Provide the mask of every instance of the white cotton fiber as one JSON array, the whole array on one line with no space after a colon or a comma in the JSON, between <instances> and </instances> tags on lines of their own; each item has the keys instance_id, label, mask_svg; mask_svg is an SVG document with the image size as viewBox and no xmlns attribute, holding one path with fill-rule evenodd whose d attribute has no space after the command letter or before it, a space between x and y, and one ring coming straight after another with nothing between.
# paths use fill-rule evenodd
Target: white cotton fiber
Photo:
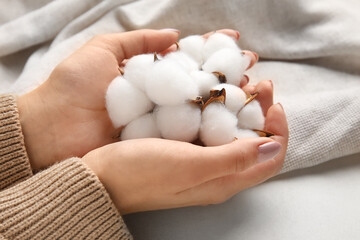
<instances>
[{"instance_id":1,"label":"white cotton fiber","mask_svg":"<svg viewBox=\"0 0 360 240\"><path fill-rule=\"evenodd\" d=\"M205 62L203 66L203 70L209 73L216 72L222 72L225 76L228 83L234 85L239 86L244 73L246 69L250 63L250 59L247 55L243 55L240 51L228 48L220 50L216 52Z\"/></svg>"},{"instance_id":2,"label":"white cotton fiber","mask_svg":"<svg viewBox=\"0 0 360 240\"><path fill-rule=\"evenodd\" d=\"M141 54L143 55L138 55L133 57L129 59L124 68L124 78L126 79L139 89L143 91L145 91L145 83L149 77L152 68L154 63L154 55L152 54Z\"/></svg>"},{"instance_id":3,"label":"white cotton fiber","mask_svg":"<svg viewBox=\"0 0 360 240\"><path fill-rule=\"evenodd\" d=\"M238 139L246 138L250 138L259 137L254 131L247 129L237 129L235 136Z\"/></svg>"},{"instance_id":4,"label":"white cotton fiber","mask_svg":"<svg viewBox=\"0 0 360 240\"><path fill-rule=\"evenodd\" d=\"M190 75L197 85L199 90L199 95L203 97L204 99L208 99L209 98L210 90L219 83L219 81L217 77L214 74L205 72L203 71L194 71L190 73Z\"/></svg>"},{"instance_id":5,"label":"white cotton fiber","mask_svg":"<svg viewBox=\"0 0 360 240\"><path fill-rule=\"evenodd\" d=\"M228 109L236 115L240 109L244 106L247 97L244 91L240 88L236 86L229 84L222 83L224 84L219 84L213 87L213 89L220 90L224 88L226 92L225 105L227 109Z\"/></svg>"},{"instance_id":6,"label":"white cotton fiber","mask_svg":"<svg viewBox=\"0 0 360 240\"><path fill-rule=\"evenodd\" d=\"M198 64L200 67L203 63L203 48L205 43L205 39L202 36L198 35L192 35L182 39L179 41L180 51L184 52L185 53L194 59Z\"/></svg>"},{"instance_id":7,"label":"white cotton fiber","mask_svg":"<svg viewBox=\"0 0 360 240\"><path fill-rule=\"evenodd\" d=\"M149 111L153 109L154 105L146 95L142 91L138 89L128 81L121 76L118 76L111 82L107 90L106 97L106 106L107 110L115 128L119 127L124 126L133 120Z\"/></svg>"},{"instance_id":8,"label":"white cotton fiber","mask_svg":"<svg viewBox=\"0 0 360 240\"><path fill-rule=\"evenodd\" d=\"M209 37L206 41L203 48L203 56L204 62L216 52L221 49L228 48L236 51L240 51L240 49L235 42L233 38L221 33L215 33L210 36Z\"/></svg>"},{"instance_id":9,"label":"white cotton fiber","mask_svg":"<svg viewBox=\"0 0 360 240\"><path fill-rule=\"evenodd\" d=\"M201 111L200 107L195 104L191 103L186 103L181 105L173 106L157 106L154 111L155 116L157 125L160 131L162 137L168 139L182 141L191 142L197 139L201 121Z\"/></svg>"},{"instance_id":10,"label":"white cotton fiber","mask_svg":"<svg viewBox=\"0 0 360 240\"><path fill-rule=\"evenodd\" d=\"M180 51L175 51L177 52L173 52L166 54L162 61L165 60L167 61L170 60L175 62L181 67L188 73L193 72L191 71L199 70L199 64L193 59L185 53Z\"/></svg>"},{"instance_id":11,"label":"white cotton fiber","mask_svg":"<svg viewBox=\"0 0 360 240\"><path fill-rule=\"evenodd\" d=\"M153 113L148 113L132 121L122 130L121 135L121 140L135 139L142 138L159 138L161 137L159 129L157 127Z\"/></svg>"},{"instance_id":12,"label":"white cotton fiber","mask_svg":"<svg viewBox=\"0 0 360 240\"><path fill-rule=\"evenodd\" d=\"M214 146L221 145L229 143L234 140L235 134L237 130L237 120L236 116L229 111L222 103L214 102L210 104L203 110L200 131L200 138L203 143L207 146Z\"/></svg>"},{"instance_id":13,"label":"white cotton fiber","mask_svg":"<svg viewBox=\"0 0 360 240\"><path fill-rule=\"evenodd\" d=\"M248 104L243 108L241 110L237 115L238 119L238 127L240 128L247 129L251 129L264 130L265 118L263 114L262 109L258 101L254 100Z\"/></svg>"},{"instance_id":14,"label":"white cotton fiber","mask_svg":"<svg viewBox=\"0 0 360 240\"><path fill-rule=\"evenodd\" d=\"M195 99L198 95L198 88L196 84L192 79L188 73L187 73L173 61L162 59L164 60L158 61L154 64L151 76L146 83L146 92L150 99L154 102L159 105L177 105L185 103L188 99Z\"/></svg>"}]
</instances>

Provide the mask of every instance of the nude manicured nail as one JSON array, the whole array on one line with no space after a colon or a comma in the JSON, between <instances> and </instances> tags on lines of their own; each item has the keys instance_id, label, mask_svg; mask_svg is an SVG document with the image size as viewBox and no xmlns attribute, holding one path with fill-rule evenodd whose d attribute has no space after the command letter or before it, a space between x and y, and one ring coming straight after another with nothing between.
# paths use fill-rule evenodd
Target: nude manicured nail
<instances>
[{"instance_id":1,"label":"nude manicured nail","mask_svg":"<svg viewBox=\"0 0 360 240\"><path fill-rule=\"evenodd\" d=\"M259 56L256 52L252 52L254 55L256 59L257 62L259 60Z\"/></svg>"},{"instance_id":2,"label":"nude manicured nail","mask_svg":"<svg viewBox=\"0 0 360 240\"><path fill-rule=\"evenodd\" d=\"M172 28L166 28L164 29L159 30L162 31L168 31L173 32L180 33L180 31L176 29Z\"/></svg>"},{"instance_id":3,"label":"nude manicured nail","mask_svg":"<svg viewBox=\"0 0 360 240\"><path fill-rule=\"evenodd\" d=\"M264 144L263 144L258 147L258 162L264 162L272 159L279 154L279 153L281 149L281 144L277 142L269 142Z\"/></svg>"}]
</instances>

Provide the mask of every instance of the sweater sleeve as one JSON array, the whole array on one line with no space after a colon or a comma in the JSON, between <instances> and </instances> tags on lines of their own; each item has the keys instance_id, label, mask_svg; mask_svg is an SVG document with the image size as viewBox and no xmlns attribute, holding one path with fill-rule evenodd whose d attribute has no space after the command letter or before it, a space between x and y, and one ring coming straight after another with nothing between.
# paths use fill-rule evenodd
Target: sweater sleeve
<instances>
[{"instance_id":1,"label":"sweater sleeve","mask_svg":"<svg viewBox=\"0 0 360 240\"><path fill-rule=\"evenodd\" d=\"M126 226L104 187L94 173L78 158L71 158L56 164L34 175L31 169L25 149L14 96L0 96L0 239L77 239L117 239L126 240L132 238Z\"/></svg>"},{"instance_id":2,"label":"sweater sleeve","mask_svg":"<svg viewBox=\"0 0 360 240\"><path fill-rule=\"evenodd\" d=\"M16 104L15 97L11 95L0 95L0 191L12 185L29 178L33 175L31 169L26 152L17 109Z\"/></svg>"}]
</instances>

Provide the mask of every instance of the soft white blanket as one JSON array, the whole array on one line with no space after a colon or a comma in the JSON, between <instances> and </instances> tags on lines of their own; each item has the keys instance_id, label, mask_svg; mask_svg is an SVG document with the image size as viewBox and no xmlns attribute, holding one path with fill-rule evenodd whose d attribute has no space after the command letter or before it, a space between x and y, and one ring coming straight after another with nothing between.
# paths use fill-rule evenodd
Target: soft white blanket
<instances>
[{"instance_id":1,"label":"soft white blanket","mask_svg":"<svg viewBox=\"0 0 360 240\"><path fill-rule=\"evenodd\" d=\"M47 0L2 0L0 9L0 92L14 91L21 94L30 90L45 81L51 71L58 63L95 34L124 31L143 28L164 28L171 27L181 29L182 37L191 34L196 34L222 28L231 28L239 30L241 34L240 46L245 49L251 49L260 54L261 62L248 73L253 83L265 79L273 79L275 87L275 99L283 104L287 114L290 127L290 141L283 172L315 165L328 160L360 152L360 32L358 28L360 24L360 2L356 0L339 1L335 0L276 0L222 0L207 1L203 0L144 0L140 1L122 0L53 1Z\"/></svg>"}]
</instances>

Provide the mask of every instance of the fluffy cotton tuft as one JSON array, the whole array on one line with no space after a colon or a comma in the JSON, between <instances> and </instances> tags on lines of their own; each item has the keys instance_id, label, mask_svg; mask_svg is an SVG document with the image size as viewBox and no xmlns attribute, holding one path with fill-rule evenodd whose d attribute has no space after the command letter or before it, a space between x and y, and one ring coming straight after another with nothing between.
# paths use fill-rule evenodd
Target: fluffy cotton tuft
<instances>
[{"instance_id":1,"label":"fluffy cotton tuft","mask_svg":"<svg viewBox=\"0 0 360 240\"><path fill-rule=\"evenodd\" d=\"M196 84L192 79L188 73L187 73L173 61L167 60L162 60L155 63L152 72L151 77L146 83L146 92L150 99L154 102L159 105L177 105L185 103L188 99L195 99L198 95L198 88Z\"/></svg>"},{"instance_id":2,"label":"fluffy cotton tuft","mask_svg":"<svg viewBox=\"0 0 360 240\"><path fill-rule=\"evenodd\" d=\"M181 67L188 73L199 69L199 66L197 62L185 53L180 51L175 51L177 52L172 52L167 54L167 55L162 59L167 61L170 60L175 62Z\"/></svg>"},{"instance_id":3,"label":"fluffy cotton tuft","mask_svg":"<svg viewBox=\"0 0 360 240\"><path fill-rule=\"evenodd\" d=\"M235 136L237 139L248 138L252 138L259 137L254 131L247 129L237 129L236 134L235 132Z\"/></svg>"},{"instance_id":4,"label":"fluffy cotton tuft","mask_svg":"<svg viewBox=\"0 0 360 240\"><path fill-rule=\"evenodd\" d=\"M239 51L241 50L237 45L232 37L226 35L221 33L215 33L210 36L209 37L206 41L203 48L203 58L205 61L210 57L216 52L221 49L227 48L231 49L235 51Z\"/></svg>"},{"instance_id":5,"label":"fluffy cotton tuft","mask_svg":"<svg viewBox=\"0 0 360 240\"><path fill-rule=\"evenodd\" d=\"M200 127L201 119L201 112L200 107L195 104L191 103L188 103L175 106L159 106L155 108L154 112L156 120L157 125L163 138L174 140L190 142L194 141L198 136L198 132Z\"/></svg>"},{"instance_id":6,"label":"fluffy cotton tuft","mask_svg":"<svg viewBox=\"0 0 360 240\"><path fill-rule=\"evenodd\" d=\"M222 103L211 103L203 110L202 119L200 130L200 138L203 143L207 146L214 146L221 145L229 143L234 140L235 134L237 130L237 120L236 116L229 111Z\"/></svg>"},{"instance_id":7,"label":"fluffy cotton tuft","mask_svg":"<svg viewBox=\"0 0 360 240\"><path fill-rule=\"evenodd\" d=\"M133 56L133 57L129 59L124 68L124 78L126 79L139 89L143 91L145 91L145 83L149 77L154 63L154 58L153 54L143 54L141 55Z\"/></svg>"},{"instance_id":8,"label":"fluffy cotton tuft","mask_svg":"<svg viewBox=\"0 0 360 240\"><path fill-rule=\"evenodd\" d=\"M254 129L263 130L264 128L265 122L265 118L263 114L262 109L258 101L254 100L248 104L239 112L237 116L238 118L238 126L239 128L248 129Z\"/></svg>"},{"instance_id":9,"label":"fluffy cotton tuft","mask_svg":"<svg viewBox=\"0 0 360 240\"><path fill-rule=\"evenodd\" d=\"M156 124L154 116L152 113L148 113L132 121L122 130L121 135L121 140L135 139L144 138L160 138L161 136L160 132Z\"/></svg>"},{"instance_id":10,"label":"fluffy cotton tuft","mask_svg":"<svg viewBox=\"0 0 360 240\"><path fill-rule=\"evenodd\" d=\"M127 125L131 121L153 109L154 105L146 95L142 91L138 89L128 81L121 76L118 76L111 82L107 90L106 97L106 108L115 128Z\"/></svg>"},{"instance_id":11,"label":"fluffy cotton tuft","mask_svg":"<svg viewBox=\"0 0 360 240\"><path fill-rule=\"evenodd\" d=\"M220 50L216 52L207 60L203 66L203 70L209 73L216 72L222 72L225 76L228 83L234 85L239 86L243 75L246 69L250 63L250 57L241 53L240 51L228 48Z\"/></svg>"},{"instance_id":12,"label":"fluffy cotton tuft","mask_svg":"<svg viewBox=\"0 0 360 240\"><path fill-rule=\"evenodd\" d=\"M203 63L203 50L205 42L205 40L202 36L198 35L192 35L182 39L179 41L180 51L184 52L185 53L191 57L197 62L198 66L201 66Z\"/></svg>"},{"instance_id":13,"label":"fluffy cotton tuft","mask_svg":"<svg viewBox=\"0 0 360 240\"><path fill-rule=\"evenodd\" d=\"M199 90L199 95L203 97L205 99L209 98L210 90L219 83L218 79L214 74L205 72L203 71L194 71L190 73L190 75L197 85Z\"/></svg>"},{"instance_id":14,"label":"fluffy cotton tuft","mask_svg":"<svg viewBox=\"0 0 360 240\"><path fill-rule=\"evenodd\" d=\"M226 92L225 107L235 114L237 114L239 110L243 107L247 98L247 97L244 91L240 88L230 84L224 84L219 84L213 87L213 89L220 90L224 88Z\"/></svg>"}]
</instances>

